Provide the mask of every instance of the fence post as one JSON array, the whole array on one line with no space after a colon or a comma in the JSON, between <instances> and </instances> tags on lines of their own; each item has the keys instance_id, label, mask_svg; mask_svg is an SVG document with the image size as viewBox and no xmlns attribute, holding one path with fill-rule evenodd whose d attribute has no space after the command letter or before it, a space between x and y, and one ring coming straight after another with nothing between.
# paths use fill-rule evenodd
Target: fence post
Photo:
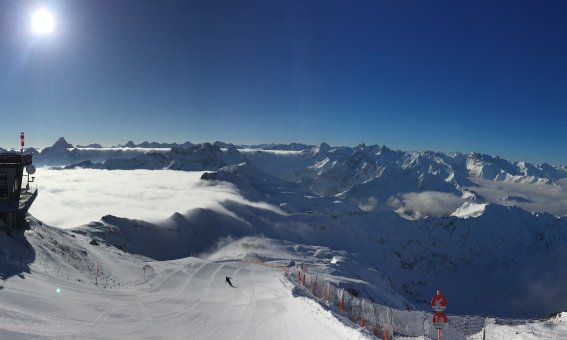
<instances>
[{"instance_id":1,"label":"fence post","mask_svg":"<svg viewBox=\"0 0 567 340\"><path fill-rule=\"evenodd\" d=\"M318 296L316 294L317 283L318 275L316 275L315 281L312 288L312 293L314 296Z\"/></svg>"},{"instance_id":2,"label":"fence post","mask_svg":"<svg viewBox=\"0 0 567 340\"><path fill-rule=\"evenodd\" d=\"M343 300L344 293L340 291L342 290L337 290L337 295L339 302L339 309L340 311L344 311L344 307Z\"/></svg>"},{"instance_id":3,"label":"fence post","mask_svg":"<svg viewBox=\"0 0 567 340\"><path fill-rule=\"evenodd\" d=\"M100 266L98 262L96 265L96 272L95 285L99 286L98 285L98 279Z\"/></svg>"},{"instance_id":4,"label":"fence post","mask_svg":"<svg viewBox=\"0 0 567 340\"><path fill-rule=\"evenodd\" d=\"M395 334L394 327L393 315L389 306L388 305L388 309L389 321L392 337L393 338Z\"/></svg>"},{"instance_id":5,"label":"fence post","mask_svg":"<svg viewBox=\"0 0 567 340\"><path fill-rule=\"evenodd\" d=\"M422 313L423 318L422 320L423 334L424 339L425 337L425 328L426 316L424 310Z\"/></svg>"}]
</instances>

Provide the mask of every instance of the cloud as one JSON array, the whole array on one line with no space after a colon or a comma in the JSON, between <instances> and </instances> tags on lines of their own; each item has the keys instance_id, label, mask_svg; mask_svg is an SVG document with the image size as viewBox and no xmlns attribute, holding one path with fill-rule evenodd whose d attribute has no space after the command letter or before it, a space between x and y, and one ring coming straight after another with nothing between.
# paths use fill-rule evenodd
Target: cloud
<instances>
[{"instance_id":1,"label":"cloud","mask_svg":"<svg viewBox=\"0 0 567 340\"><path fill-rule=\"evenodd\" d=\"M431 191L425 192L415 192L402 194L400 198L391 197L388 202L394 208L399 208L399 211L415 218L420 218L426 216L445 216L449 215L457 209L463 202L461 198L449 193Z\"/></svg>"},{"instance_id":2,"label":"cloud","mask_svg":"<svg viewBox=\"0 0 567 340\"><path fill-rule=\"evenodd\" d=\"M509 183L473 178L469 179L479 186L478 187L470 188L483 197L487 202L509 206L516 206L528 211L537 212L547 212L557 216L562 216L567 215L567 180L558 181L557 185L545 184ZM522 198L524 199L502 200L507 196Z\"/></svg>"},{"instance_id":3,"label":"cloud","mask_svg":"<svg viewBox=\"0 0 567 340\"><path fill-rule=\"evenodd\" d=\"M212 183L200 180L202 172L189 172L165 170L96 170L92 169L54 170L39 168L36 175L36 183L39 189L39 195L29 211L32 215L50 225L63 228L70 228L98 220L103 216L109 214L116 216L155 222L165 219L175 212L183 213L196 208L208 208L227 214L232 214L220 203L230 200L283 214L279 209L264 202L251 202L243 198L235 186L225 182Z\"/></svg>"},{"instance_id":4,"label":"cloud","mask_svg":"<svg viewBox=\"0 0 567 340\"><path fill-rule=\"evenodd\" d=\"M367 212L371 212L375 210L378 206L378 201L376 197L372 196L367 199L367 200L360 203L359 206L360 209Z\"/></svg>"},{"instance_id":5,"label":"cloud","mask_svg":"<svg viewBox=\"0 0 567 340\"><path fill-rule=\"evenodd\" d=\"M274 259L298 259L304 257L306 253L297 252L297 250L293 251L292 244L285 241L270 239L260 235L250 236L237 239L230 237L220 238L210 252L200 254L201 257L216 261L248 258L251 260L256 259L260 259L264 261L268 261Z\"/></svg>"},{"instance_id":6,"label":"cloud","mask_svg":"<svg viewBox=\"0 0 567 340\"><path fill-rule=\"evenodd\" d=\"M481 198L478 203L489 203L507 206L516 206L531 212L546 212L558 216L567 216L567 179L559 181L555 184L544 184L512 183L474 178L469 179L478 186L468 188L478 194ZM456 210L463 202L461 198L449 193L428 191L430 192L408 193L390 197L388 204L391 208L414 218L420 218L426 216L447 216Z\"/></svg>"}]
</instances>

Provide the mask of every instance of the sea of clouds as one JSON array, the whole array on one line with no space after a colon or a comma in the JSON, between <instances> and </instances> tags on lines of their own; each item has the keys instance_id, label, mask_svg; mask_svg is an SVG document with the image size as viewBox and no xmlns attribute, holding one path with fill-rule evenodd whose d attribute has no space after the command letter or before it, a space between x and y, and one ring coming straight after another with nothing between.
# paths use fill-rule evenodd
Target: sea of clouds
<instances>
[{"instance_id":1,"label":"sea of clouds","mask_svg":"<svg viewBox=\"0 0 567 340\"><path fill-rule=\"evenodd\" d=\"M279 208L264 202L251 202L244 199L236 186L226 182L215 182L199 180L203 172L193 172L162 170L105 170L85 169L63 170L40 168L35 175L40 194L29 211L32 215L50 225L63 228L71 228L95 221L108 214L120 217L156 222L163 220L177 212L183 214L195 208L208 208L236 217L223 206L223 202L234 201L283 214ZM547 212L557 216L567 216L567 180L556 184L535 184L509 183L470 178L474 184L470 188L480 196L482 202L504 205L513 205L532 212ZM427 216L449 216L464 202L461 197L450 193L427 191L416 193L402 193L389 199L387 203L390 208L414 218L421 218ZM377 202L372 196L361 209L372 211Z\"/></svg>"},{"instance_id":2,"label":"sea of clouds","mask_svg":"<svg viewBox=\"0 0 567 340\"><path fill-rule=\"evenodd\" d=\"M88 169L60 170L41 168L35 174L39 195L29 211L33 216L52 226L63 228L73 228L94 221L98 221L104 215L110 215L153 222L157 222L167 218L176 212L183 213L196 208L208 208L228 214L233 214L223 207L222 203L228 200L236 201L280 213L279 209L262 202L252 202L245 200L234 185L226 182L212 182L199 180L203 172L191 172L164 170L102 170Z\"/></svg>"}]
</instances>

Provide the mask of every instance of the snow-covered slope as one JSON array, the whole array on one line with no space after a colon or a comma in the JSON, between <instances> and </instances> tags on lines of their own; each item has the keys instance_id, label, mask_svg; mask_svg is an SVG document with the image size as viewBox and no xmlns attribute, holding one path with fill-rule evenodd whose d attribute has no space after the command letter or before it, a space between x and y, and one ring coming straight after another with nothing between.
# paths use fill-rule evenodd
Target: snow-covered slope
<instances>
[{"instance_id":1,"label":"snow-covered slope","mask_svg":"<svg viewBox=\"0 0 567 340\"><path fill-rule=\"evenodd\" d=\"M181 240L159 238L165 242L157 254L171 259L157 261L151 258L132 254L122 247L110 245L121 241L155 246L156 234L144 232L143 228L164 228L108 217L104 222L120 229L107 240L100 226L93 225L67 231L53 228L32 219L30 230L10 238L0 233L0 241L3 245L0 266L2 283L0 293L0 338L8 339L184 339L188 337L198 339L234 338L239 339L288 339L292 338L363 339L372 337L346 318L344 313L313 300L307 292L299 293L282 273L281 268L255 264L263 262L296 266L300 261L308 264L312 274L343 287L355 287L364 296L368 297L368 289L373 289L379 303L402 308L406 300L394 291L382 272L379 276L368 270L369 263L363 258L347 251L337 251L328 247L303 244L260 237L246 237L236 240L224 238L200 257L177 257L174 245ZM565 312L542 322L505 322L488 318L480 334L489 339L559 339L567 336ZM398 311L395 321L412 323L415 313ZM225 284L225 276L230 276L235 289ZM451 308L458 304L453 295L449 293ZM403 323L393 328L404 330ZM373 281L368 279L372 277L383 279ZM175 234L179 231L161 230Z\"/></svg>"},{"instance_id":2,"label":"snow-covered slope","mask_svg":"<svg viewBox=\"0 0 567 340\"><path fill-rule=\"evenodd\" d=\"M563 251L567 238L567 220L543 214L536 216L518 209L487 205L484 213L476 218L433 218L411 221L389 212L353 215L295 214L281 215L268 210L242 205L236 202L226 202L224 205L230 215L205 209L194 210L186 216L176 215L160 226L110 217L103 219L103 224L88 226L99 229L102 234L107 234L105 225L112 225L115 231L107 236L113 243L129 251L149 256L158 256L168 249L178 249L185 255L209 250L203 245L210 245L222 237L238 238L260 234L270 238L318 245L355 254L368 267L381 274L365 273L365 282L389 282L394 290L400 293L417 308L427 309L431 292L441 287L451 296L453 313L484 314L513 317L540 317L563 309L567 304L566 296L555 288L567 282L567 271L560 265L565 259ZM137 237L164 240L159 244L141 247ZM368 284L367 290L372 296L374 284ZM164 226L169 232L169 236L164 238Z\"/></svg>"},{"instance_id":3,"label":"snow-covered slope","mask_svg":"<svg viewBox=\"0 0 567 340\"><path fill-rule=\"evenodd\" d=\"M41 225L33 220L31 230L13 239L0 235L4 257L0 261L3 279L0 294L0 338L7 339L258 339L322 338L327 339L363 339L368 337L352 326L346 326L327 310L306 298L294 296L290 285L278 270L240 261L214 261L189 257L170 261L154 261L130 255L106 244L92 245L90 237ZM225 276L231 276L235 289L225 284ZM99 269L98 285L95 285L97 265Z\"/></svg>"}]
</instances>

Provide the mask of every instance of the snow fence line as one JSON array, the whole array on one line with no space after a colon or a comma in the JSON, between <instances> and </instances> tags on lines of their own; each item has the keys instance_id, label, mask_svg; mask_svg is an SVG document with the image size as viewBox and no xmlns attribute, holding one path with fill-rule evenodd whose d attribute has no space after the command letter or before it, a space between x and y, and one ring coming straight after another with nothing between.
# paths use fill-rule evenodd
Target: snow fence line
<instances>
[{"instance_id":1,"label":"snow fence line","mask_svg":"<svg viewBox=\"0 0 567 340\"><path fill-rule=\"evenodd\" d=\"M283 264L264 262L259 259L247 259L247 261L279 270L286 276L303 295L312 298L339 315L346 317L358 325L363 331L381 339L387 340L415 338L437 340L437 331L432 322L433 312L402 310L375 303L363 298L356 296L356 290L340 287L334 282L319 279L317 274L309 274L305 264L299 266L289 267ZM486 326L490 324L508 325L513 326L521 325L548 320L531 320L509 319L476 316L448 315L449 322L442 331L442 340L488 340L489 338L486 334Z\"/></svg>"}]
</instances>

